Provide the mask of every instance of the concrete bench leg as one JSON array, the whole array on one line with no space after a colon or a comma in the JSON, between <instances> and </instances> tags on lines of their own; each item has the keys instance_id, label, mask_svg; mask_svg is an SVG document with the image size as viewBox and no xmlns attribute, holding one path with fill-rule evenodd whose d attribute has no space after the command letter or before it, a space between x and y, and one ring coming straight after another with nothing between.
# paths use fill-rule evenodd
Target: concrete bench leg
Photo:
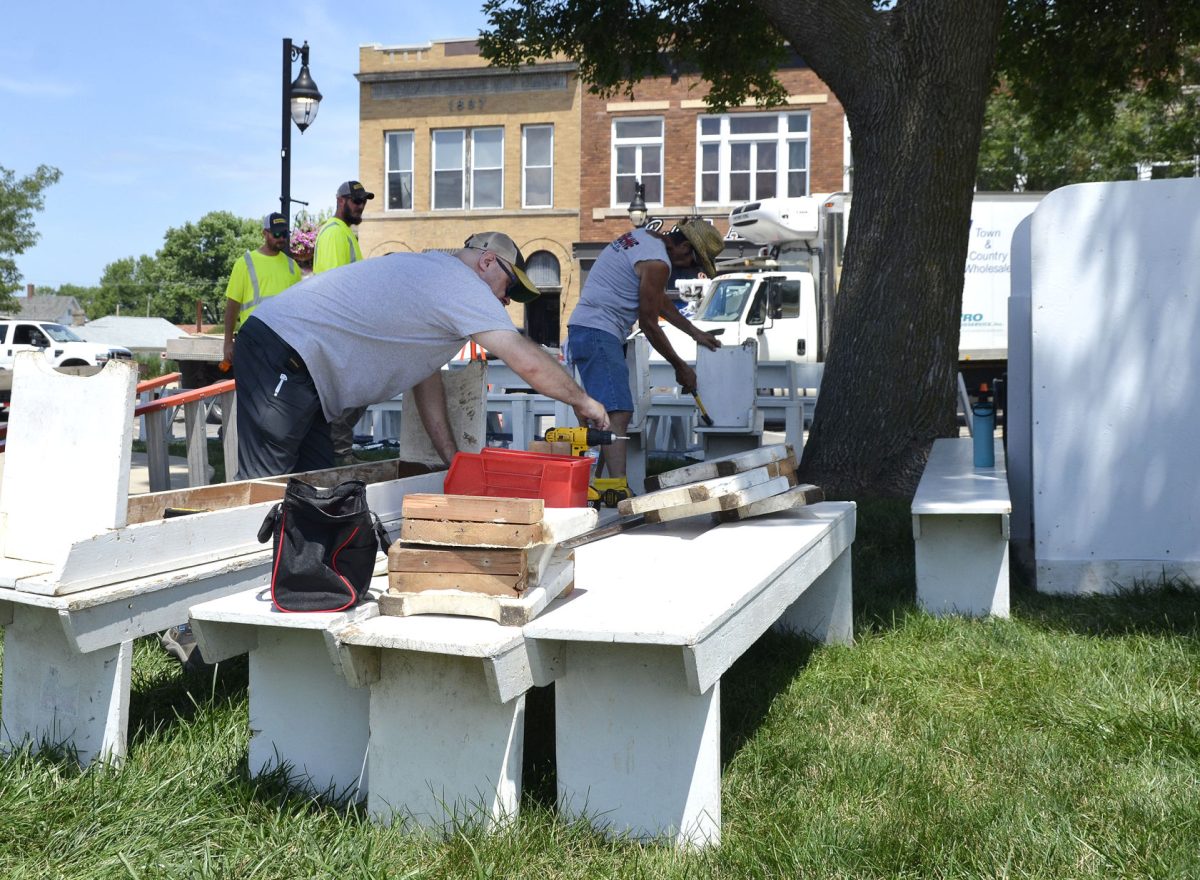
<instances>
[{"instance_id":1,"label":"concrete bench leg","mask_svg":"<svg viewBox=\"0 0 1200 880\"><path fill-rule=\"evenodd\" d=\"M493 829L511 822L518 814L523 755L525 698L523 694L502 704L493 699L481 659L390 650L382 651L379 680L371 685L370 719L371 723L369 813L387 824L395 818L411 820L422 826L450 830L459 822Z\"/></svg>"},{"instance_id":2,"label":"concrete bench leg","mask_svg":"<svg viewBox=\"0 0 1200 880\"><path fill-rule=\"evenodd\" d=\"M599 645L563 642L566 674L555 681L558 808L567 818L584 817L598 827L644 839L667 838L682 846L702 846L720 842L719 682L699 697L688 691L678 648L638 645Z\"/></svg>"},{"instance_id":3,"label":"concrete bench leg","mask_svg":"<svg viewBox=\"0 0 1200 880\"><path fill-rule=\"evenodd\" d=\"M851 551L848 547L833 562L792 604L773 626L780 630L803 633L823 643L853 644L852 577Z\"/></svg>"},{"instance_id":4,"label":"concrete bench leg","mask_svg":"<svg viewBox=\"0 0 1200 880\"><path fill-rule=\"evenodd\" d=\"M364 772L368 741L369 695L367 688L351 688L331 664L322 632L313 630L262 629L258 632L258 648L249 654L250 727L249 770L256 775L284 763L289 766L301 788L339 800L358 800L366 783Z\"/></svg>"},{"instance_id":5,"label":"concrete bench leg","mask_svg":"<svg viewBox=\"0 0 1200 880\"><path fill-rule=\"evenodd\" d=\"M0 745L5 749L26 745L72 748L84 767L96 760L118 764L125 758L131 676L132 642L127 641L82 654L67 642L57 611L24 606L14 606L5 632L3 689L0 710ZM0 615L6 614L0 604Z\"/></svg>"},{"instance_id":6,"label":"concrete bench leg","mask_svg":"<svg viewBox=\"0 0 1200 880\"><path fill-rule=\"evenodd\" d=\"M1002 514L994 515L975 514L971 515L914 515L915 558L918 605L932 614L992 615L1007 618L1010 614L1008 517Z\"/></svg>"}]
</instances>

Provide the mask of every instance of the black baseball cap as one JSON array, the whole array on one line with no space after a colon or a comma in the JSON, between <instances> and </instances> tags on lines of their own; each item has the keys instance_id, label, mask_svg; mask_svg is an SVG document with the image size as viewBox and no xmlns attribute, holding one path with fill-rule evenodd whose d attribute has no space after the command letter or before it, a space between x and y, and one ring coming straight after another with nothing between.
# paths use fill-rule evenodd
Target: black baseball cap
<instances>
[{"instance_id":1,"label":"black baseball cap","mask_svg":"<svg viewBox=\"0 0 1200 880\"><path fill-rule=\"evenodd\" d=\"M336 193L337 198L347 197L353 200L373 199L375 195L367 190L359 181L347 181L340 185Z\"/></svg>"},{"instance_id":2,"label":"black baseball cap","mask_svg":"<svg viewBox=\"0 0 1200 880\"><path fill-rule=\"evenodd\" d=\"M288 236L289 226L287 217L281 213L276 212L264 216L262 229L269 231L273 236L280 237Z\"/></svg>"}]
</instances>

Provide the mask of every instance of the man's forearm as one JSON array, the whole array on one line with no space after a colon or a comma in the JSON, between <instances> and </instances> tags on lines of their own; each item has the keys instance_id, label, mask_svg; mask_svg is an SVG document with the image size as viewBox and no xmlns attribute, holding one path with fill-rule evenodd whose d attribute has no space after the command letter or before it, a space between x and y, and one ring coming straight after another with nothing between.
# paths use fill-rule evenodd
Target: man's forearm
<instances>
[{"instance_id":1,"label":"man's forearm","mask_svg":"<svg viewBox=\"0 0 1200 880\"><path fill-rule=\"evenodd\" d=\"M677 368L686 363L674 349L665 333L662 329L657 320L643 320L639 324L650 345L664 357L672 366Z\"/></svg>"},{"instance_id":2,"label":"man's forearm","mask_svg":"<svg viewBox=\"0 0 1200 880\"><path fill-rule=\"evenodd\" d=\"M562 367L549 355L532 343L528 343L528 347L515 362L510 361L508 365L540 394L559 400L572 406L576 406L586 399L586 393Z\"/></svg>"},{"instance_id":3,"label":"man's forearm","mask_svg":"<svg viewBox=\"0 0 1200 880\"><path fill-rule=\"evenodd\" d=\"M422 424L434 448L445 463L449 464L457 451L457 447L450 424L440 370L413 387L412 392Z\"/></svg>"}]
</instances>

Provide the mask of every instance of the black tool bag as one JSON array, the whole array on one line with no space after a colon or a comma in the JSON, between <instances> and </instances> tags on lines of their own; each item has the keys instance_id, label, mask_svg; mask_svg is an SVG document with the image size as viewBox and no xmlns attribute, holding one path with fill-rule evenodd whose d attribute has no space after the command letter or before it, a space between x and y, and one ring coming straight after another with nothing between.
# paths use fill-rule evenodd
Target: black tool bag
<instances>
[{"instance_id":1,"label":"black tool bag","mask_svg":"<svg viewBox=\"0 0 1200 880\"><path fill-rule=\"evenodd\" d=\"M277 609L287 612L326 612L347 610L365 597L372 576L377 550L387 551L392 541L377 517L369 508L366 499L366 484L360 480L346 481L330 489L320 489L292 477L287 484L283 501L273 507L260 528L257 539L263 543L273 536L272 601Z\"/></svg>"}]
</instances>

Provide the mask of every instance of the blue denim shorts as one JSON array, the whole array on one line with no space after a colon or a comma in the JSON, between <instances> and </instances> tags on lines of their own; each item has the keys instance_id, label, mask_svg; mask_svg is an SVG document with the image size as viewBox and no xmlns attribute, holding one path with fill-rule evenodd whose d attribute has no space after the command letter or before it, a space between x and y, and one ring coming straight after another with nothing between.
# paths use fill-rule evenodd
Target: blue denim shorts
<instances>
[{"instance_id":1,"label":"blue denim shorts","mask_svg":"<svg viewBox=\"0 0 1200 880\"><path fill-rule=\"evenodd\" d=\"M608 332L581 326L570 326L568 330L568 355L570 363L578 369L582 384L587 393L602 404L608 412L622 411L631 413L634 408L625 357L624 342Z\"/></svg>"}]
</instances>

